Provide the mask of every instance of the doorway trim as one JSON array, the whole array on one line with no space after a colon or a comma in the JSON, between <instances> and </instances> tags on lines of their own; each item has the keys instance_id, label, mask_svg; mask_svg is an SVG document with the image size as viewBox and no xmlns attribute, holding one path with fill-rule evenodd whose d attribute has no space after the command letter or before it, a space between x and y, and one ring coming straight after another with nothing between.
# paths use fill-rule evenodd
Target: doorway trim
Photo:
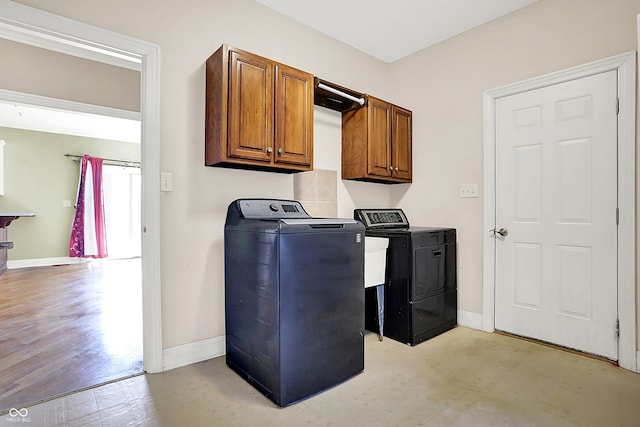
<instances>
[{"instance_id":1,"label":"doorway trim","mask_svg":"<svg viewBox=\"0 0 640 427\"><path fill-rule=\"evenodd\" d=\"M618 75L618 93L620 110L618 116L618 205L620 213L617 244L618 257L617 262L618 286L617 303L620 332L618 344L618 364L625 369L637 372L636 339L636 297L635 236L636 230L635 201L636 197L635 178L636 157L635 146L635 122L636 52L628 52L619 55L486 91L483 95L484 121L483 149L484 153L484 213L483 232L496 227L496 194L495 190L496 178L496 99L600 73L616 70ZM483 238L483 331L493 332L495 327L495 293L496 249L495 240L487 231Z\"/></svg>"},{"instance_id":2,"label":"doorway trim","mask_svg":"<svg viewBox=\"0 0 640 427\"><path fill-rule=\"evenodd\" d=\"M160 146L160 46L100 28L6 0L0 0L0 38L6 39L95 61L139 71L141 75L142 179L142 278L143 324L143 355L145 371L150 373L162 371L162 349L160 259L160 184L159 180L160 166L159 154Z\"/></svg>"}]
</instances>

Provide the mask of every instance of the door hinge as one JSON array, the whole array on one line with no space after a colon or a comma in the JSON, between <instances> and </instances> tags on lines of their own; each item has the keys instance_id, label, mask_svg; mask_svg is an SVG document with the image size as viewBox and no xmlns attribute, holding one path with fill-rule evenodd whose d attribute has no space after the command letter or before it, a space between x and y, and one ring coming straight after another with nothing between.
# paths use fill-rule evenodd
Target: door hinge
<instances>
[{"instance_id":1,"label":"door hinge","mask_svg":"<svg viewBox=\"0 0 640 427\"><path fill-rule=\"evenodd\" d=\"M620 336L620 324L619 319L616 319L616 328L615 333L617 338L621 337Z\"/></svg>"},{"instance_id":2,"label":"door hinge","mask_svg":"<svg viewBox=\"0 0 640 427\"><path fill-rule=\"evenodd\" d=\"M619 225L620 214L619 207L616 207L616 225Z\"/></svg>"},{"instance_id":3,"label":"door hinge","mask_svg":"<svg viewBox=\"0 0 640 427\"><path fill-rule=\"evenodd\" d=\"M618 115L620 111L620 100L618 97L616 100L616 114Z\"/></svg>"}]
</instances>

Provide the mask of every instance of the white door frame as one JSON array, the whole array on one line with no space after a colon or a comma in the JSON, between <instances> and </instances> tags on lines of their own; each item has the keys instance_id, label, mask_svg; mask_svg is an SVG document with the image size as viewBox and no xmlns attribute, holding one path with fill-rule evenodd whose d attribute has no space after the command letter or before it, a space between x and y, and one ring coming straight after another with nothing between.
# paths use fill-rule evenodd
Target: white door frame
<instances>
[{"instance_id":1,"label":"white door frame","mask_svg":"<svg viewBox=\"0 0 640 427\"><path fill-rule=\"evenodd\" d=\"M6 39L95 61L139 71L141 75L142 175L142 288L143 314L143 345L144 369L150 373L162 371L162 344L160 268L160 209L159 186L160 162L159 158L160 142L160 48L156 45L6 0L0 0L0 38Z\"/></svg>"},{"instance_id":2,"label":"white door frame","mask_svg":"<svg viewBox=\"0 0 640 427\"><path fill-rule=\"evenodd\" d=\"M500 224L495 224L496 214L496 196L495 192L496 166L496 150L495 105L496 99L600 73L614 70L618 71L618 89L620 108L618 119L618 204L620 212L617 247L618 253L618 313L620 325L620 335L618 345L618 362L621 367L633 371L637 371L636 320L635 213L635 163L635 135L636 115L635 110L636 64L636 52L629 52L601 60L494 89L483 93L484 109L484 209L483 268L483 330L493 332L495 325L495 239L487 232Z\"/></svg>"}]
</instances>

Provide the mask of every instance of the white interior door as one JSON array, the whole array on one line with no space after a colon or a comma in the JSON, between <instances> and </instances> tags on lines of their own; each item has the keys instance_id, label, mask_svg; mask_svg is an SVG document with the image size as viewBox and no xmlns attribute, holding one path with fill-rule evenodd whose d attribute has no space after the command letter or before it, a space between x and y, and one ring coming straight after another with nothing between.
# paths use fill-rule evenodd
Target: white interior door
<instances>
[{"instance_id":1,"label":"white interior door","mask_svg":"<svg viewBox=\"0 0 640 427\"><path fill-rule=\"evenodd\" d=\"M508 230L506 236L496 235L495 328L617 360L617 152L617 72L611 71L501 98L496 100L496 227Z\"/></svg>"}]
</instances>

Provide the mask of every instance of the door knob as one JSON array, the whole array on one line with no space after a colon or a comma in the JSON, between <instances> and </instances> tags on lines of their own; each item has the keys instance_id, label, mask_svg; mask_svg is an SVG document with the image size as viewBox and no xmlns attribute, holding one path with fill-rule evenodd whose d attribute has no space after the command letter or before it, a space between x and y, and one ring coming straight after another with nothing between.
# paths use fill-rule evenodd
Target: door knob
<instances>
[{"instance_id":1,"label":"door knob","mask_svg":"<svg viewBox=\"0 0 640 427\"><path fill-rule=\"evenodd\" d=\"M272 147L268 147L266 151L268 152L266 153L271 153L273 152L273 148Z\"/></svg>"},{"instance_id":2,"label":"door knob","mask_svg":"<svg viewBox=\"0 0 640 427\"><path fill-rule=\"evenodd\" d=\"M494 235L498 234L504 237L506 237L508 234L508 230L505 228L500 228L499 230L495 229L491 229L490 232L492 232Z\"/></svg>"}]
</instances>

